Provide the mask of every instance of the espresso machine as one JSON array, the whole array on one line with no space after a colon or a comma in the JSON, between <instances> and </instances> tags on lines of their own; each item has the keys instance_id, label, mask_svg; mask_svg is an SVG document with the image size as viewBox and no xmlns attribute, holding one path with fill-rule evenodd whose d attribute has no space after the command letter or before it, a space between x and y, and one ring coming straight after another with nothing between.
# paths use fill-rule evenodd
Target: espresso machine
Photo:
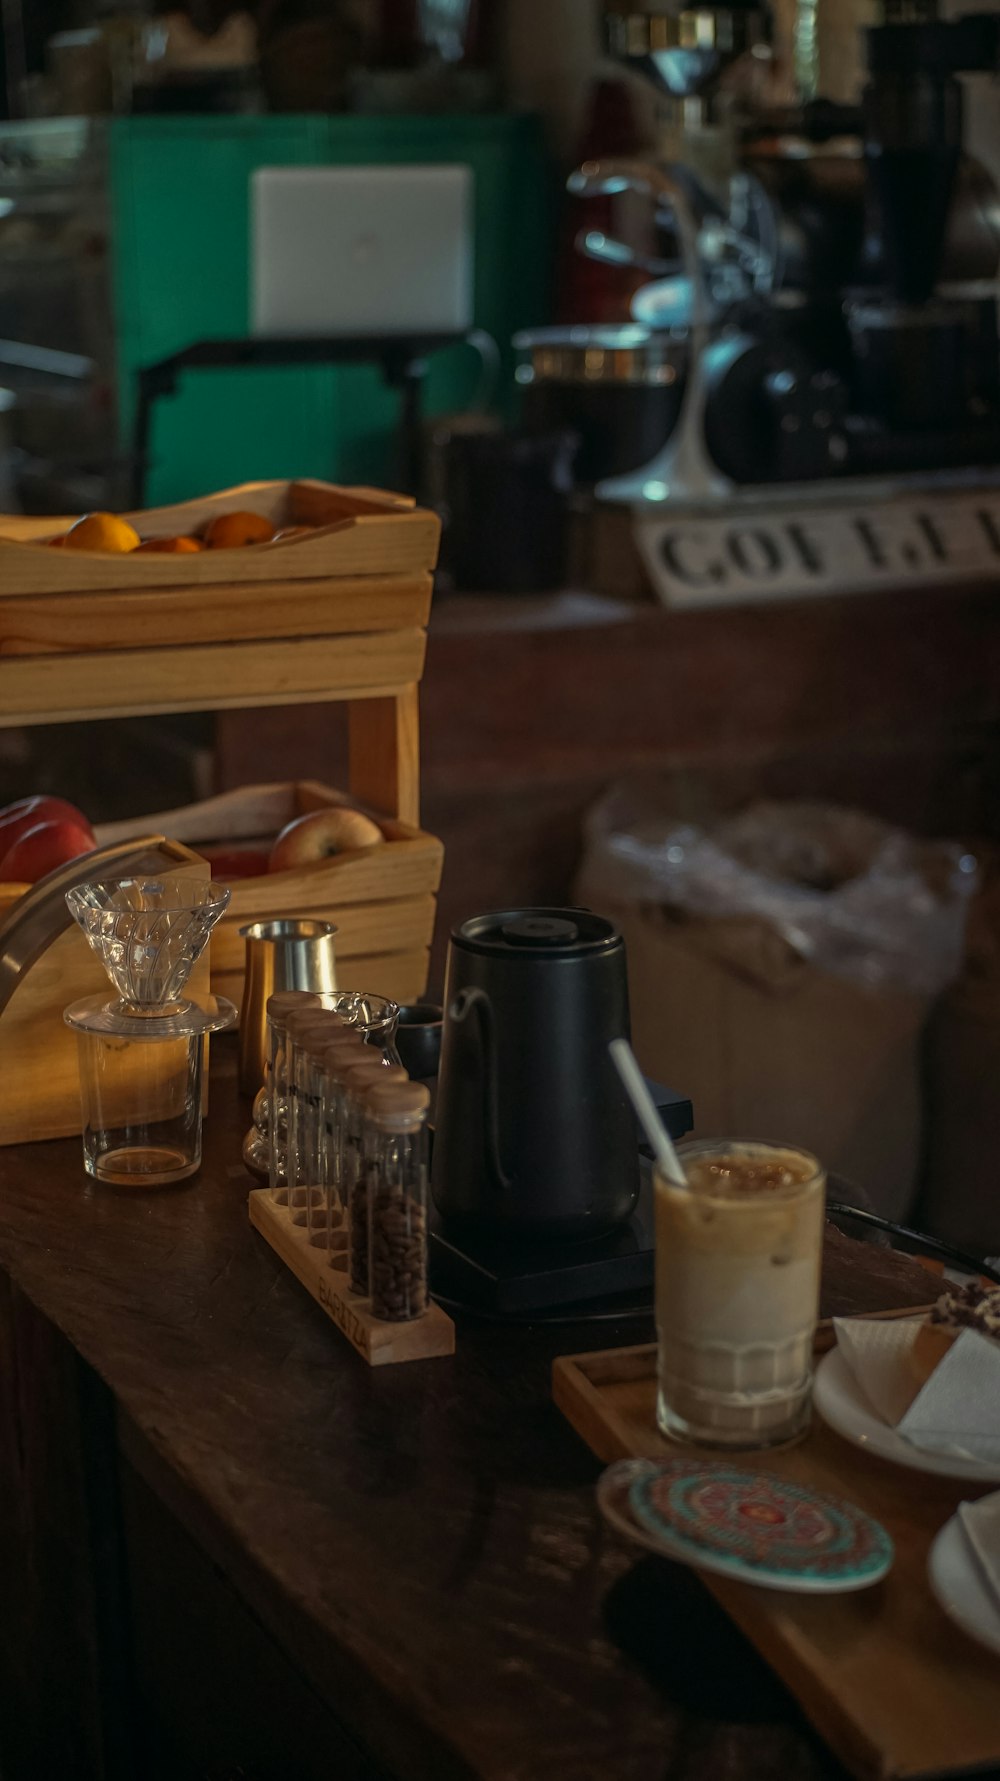
<instances>
[{"instance_id":1,"label":"espresso machine","mask_svg":"<svg viewBox=\"0 0 1000 1781\"><path fill-rule=\"evenodd\" d=\"M637 437L635 461L596 481L598 497L650 514L678 505L705 512L840 499L885 500L926 488L1000 487L1000 350L997 321L1000 197L989 173L964 151L964 73L1000 71L1000 13L941 20L933 0L883 0L880 21L864 31L865 86L859 106L814 97L776 104L758 78L771 53L765 0L686 5L684 0L605 0L605 28L611 54L656 85L663 120L662 159L591 161L572 174L569 188L580 195L641 192L652 208L659 240L633 304L633 350L652 342L673 392L664 436L650 456L647 436ZM545 354L528 352L520 374L528 409L552 424L554 391L544 376ZM631 249L592 231L577 242L581 252L622 263ZM995 558L994 515L978 541ZM933 525L925 538L930 555L943 553Z\"/></svg>"}]
</instances>

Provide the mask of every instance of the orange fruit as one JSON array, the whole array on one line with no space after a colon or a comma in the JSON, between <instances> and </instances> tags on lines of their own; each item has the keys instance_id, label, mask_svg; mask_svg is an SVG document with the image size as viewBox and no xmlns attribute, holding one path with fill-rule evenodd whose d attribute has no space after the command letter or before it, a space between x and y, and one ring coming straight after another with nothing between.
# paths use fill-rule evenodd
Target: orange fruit
<instances>
[{"instance_id":1,"label":"orange fruit","mask_svg":"<svg viewBox=\"0 0 1000 1781\"><path fill-rule=\"evenodd\" d=\"M119 553L129 552L137 548L140 542L139 535L127 521L113 514L102 512L86 514L74 524L66 534L63 543L66 548Z\"/></svg>"},{"instance_id":2,"label":"orange fruit","mask_svg":"<svg viewBox=\"0 0 1000 1781\"><path fill-rule=\"evenodd\" d=\"M170 537L153 538L143 541L138 547L139 552L188 554L202 551L204 547L200 540L184 535Z\"/></svg>"},{"instance_id":3,"label":"orange fruit","mask_svg":"<svg viewBox=\"0 0 1000 1781\"><path fill-rule=\"evenodd\" d=\"M65 546L67 534L63 533L43 541L48 548L61 548Z\"/></svg>"},{"instance_id":4,"label":"orange fruit","mask_svg":"<svg viewBox=\"0 0 1000 1781\"><path fill-rule=\"evenodd\" d=\"M261 515L246 510L219 514L209 522L202 535L207 548L236 548L270 541L274 538L275 526Z\"/></svg>"}]
</instances>

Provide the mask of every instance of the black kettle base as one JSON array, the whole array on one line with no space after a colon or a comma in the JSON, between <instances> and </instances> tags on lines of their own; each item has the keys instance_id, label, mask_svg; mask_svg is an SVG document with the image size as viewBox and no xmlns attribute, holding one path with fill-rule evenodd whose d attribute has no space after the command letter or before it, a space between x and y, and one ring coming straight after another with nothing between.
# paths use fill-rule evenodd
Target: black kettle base
<instances>
[{"instance_id":1,"label":"black kettle base","mask_svg":"<svg viewBox=\"0 0 1000 1781\"><path fill-rule=\"evenodd\" d=\"M598 1236L561 1240L515 1237L445 1224L432 1208L430 1221L429 1270L431 1292L448 1307L512 1321L549 1320L558 1313L559 1320L641 1314L652 1309L654 1278L654 1215L651 1155L640 1146L640 1195L634 1212L627 1222ZM692 1130L692 1103L685 1097L650 1081L648 1086L673 1138L677 1141Z\"/></svg>"},{"instance_id":2,"label":"black kettle base","mask_svg":"<svg viewBox=\"0 0 1000 1781\"><path fill-rule=\"evenodd\" d=\"M559 1308L578 1307L581 1317L599 1303L603 1315L605 1301L627 1296L629 1303L622 1305L623 1314L635 1314L652 1307L654 1272L654 1233L651 1165L641 1156L641 1190L636 1208L628 1222L600 1236L555 1243L454 1230L432 1214L429 1252L431 1289L435 1296L460 1309L522 1319Z\"/></svg>"}]
</instances>

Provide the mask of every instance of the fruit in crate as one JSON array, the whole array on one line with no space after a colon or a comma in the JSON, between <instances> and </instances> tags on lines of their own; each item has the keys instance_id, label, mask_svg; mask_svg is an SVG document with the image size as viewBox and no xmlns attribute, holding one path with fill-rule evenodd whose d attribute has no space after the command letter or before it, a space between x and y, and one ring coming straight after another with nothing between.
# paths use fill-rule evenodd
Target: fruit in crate
<instances>
[{"instance_id":1,"label":"fruit in crate","mask_svg":"<svg viewBox=\"0 0 1000 1781\"><path fill-rule=\"evenodd\" d=\"M34 883L58 867L92 851L95 844L92 832L80 823L63 820L41 821L21 833L0 859L0 879L9 883Z\"/></svg>"},{"instance_id":2,"label":"fruit in crate","mask_svg":"<svg viewBox=\"0 0 1000 1781\"><path fill-rule=\"evenodd\" d=\"M275 526L261 515L248 511L238 511L219 514L209 521L203 532L205 546L210 549L237 548L272 541L275 534Z\"/></svg>"},{"instance_id":3,"label":"fruit in crate","mask_svg":"<svg viewBox=\"0 0 1000 1781\"><path fill-rule=\"evenodd\" d=\"M95 512L83 516L64 534L63 543L65 548L118 553L126 553L134 550L141 544L139 535L131 524L119 516L104 512Z\"/></svg>"},{"instance_id":4,"label":"fruit in crate","mask_svg":"<svg viewBox=\"0 0 1000 1781\"><path fill-rule=\"evenodd\" d=\"M271 872L292 870L346 853L383 844L384 838L376 823L356 809L334 805L310 812L293 820L279 834L271 851L269 868Z\"/></svg>"},{"instance_id":5,"label":"fruit in crate","mask_svg":"<svg viewBox=\"0 0 1000 1781\"><path fill-rule=\"evenodd\" d=\"M202 856L210 865L213 879L224 884L234 880L265 875L269 869L269 855L267 851L255 849L242 849L231 847L204 847L200 849Z\"/></svg>"},{"instance_id":6,"label":"fruit in crate","mask_svg":"<svg viewBox=\"0 0 1000 1781\"><path fill-rule=\"evenodd\" d=\"M93 831L86 817L77 807L65 800L54 796L38 794L18 800L0 810L0 861L22 834L43 823L61 823L79 828L88 836L91 849L96 845Z\"/></svg>"},{"instance_id":7,"label":"fruit in crate","mask_svg":"<svg viewBox=\"0 0 1000 1781\"><path fill-rule=\"evenodd\" d=\"M69 530L37 542L49 548L71 548L108 553L193 554L206 549L243 548L263 543L286 542L315 531L315 525L295 523L277 526L264 516L248 510L220 513L208 521L201 537L185 534L142 539L129 520L109 513L95 512L82 516Z\"/></svg>"},{"instance_id":8,"label":"fruit in crate","mask_svg":"<svg viewBox=\"0 0 1000 1781\"><path fill-rule=\"evenodd\" d=\"M139 553L190 554L200 552L205 548L200 540L186 535L173 537L151 538L143 541L138 547Z\"/></svg>"}]
</instances>

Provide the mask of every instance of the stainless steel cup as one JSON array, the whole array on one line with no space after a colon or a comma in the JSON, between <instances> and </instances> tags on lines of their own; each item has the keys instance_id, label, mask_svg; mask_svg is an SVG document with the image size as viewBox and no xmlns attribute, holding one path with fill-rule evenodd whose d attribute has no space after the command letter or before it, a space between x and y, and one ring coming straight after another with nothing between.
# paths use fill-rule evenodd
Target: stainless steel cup
<instances>
[{"instance_id":1,"label":"stainless steel cup","mask_svg":"<svg viewBox=\"0 0 1000 1781\"><path fill-rule=\"evenodd\" d=\"M310 918L283 918L258 921L239 930L246 943L245 977L240 1023L240 1088L242 1093L255 1096L264 1079L266 1054L266 1003L271 994L286 990L303 990L323 994L336 991L335 940L337 930L334 924Z\"/></svg>"}]
</instances>

